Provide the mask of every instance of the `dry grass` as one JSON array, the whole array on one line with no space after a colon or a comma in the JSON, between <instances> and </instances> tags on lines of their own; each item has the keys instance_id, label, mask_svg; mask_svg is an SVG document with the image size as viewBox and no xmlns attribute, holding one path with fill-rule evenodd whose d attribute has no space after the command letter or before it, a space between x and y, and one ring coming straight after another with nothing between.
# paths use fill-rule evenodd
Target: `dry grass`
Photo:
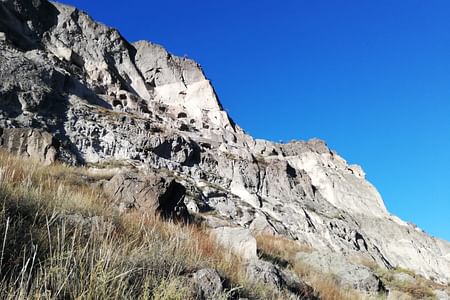
<instances>
[{"instance_id":1,"label":"dry grass","mask_svg":"<svg viewBox=\"0 0 450 300\"><path fill-rule=\"evenodd\" d=\"M359 262L372 270L382 281L388 289L398 291L406 294L412 298L410 299L436 299L433 290L439 289L440 290L446 290L447 287L427 279L415 273L414 271L402 268L389 269L383 268L378 265L372 260L361 258L358 259ZM402 273L410 276L413 280L411 281L399 280L397 275Z\"/></svg>"},{"instance_id":2,"label":"dry grass","mask_svg":"<svg viewBox=\"0 0 450 300\"><path fill-rule=\"evenodd\" d=\"M276 263L283 267L290 269L312 287L319 298L325 300L356 300L361 298L357 293L351 290L341 287L332 275L322 273L308 265L299 261L296 257L297 252L309 252L314 251L312 247L308 245L298 243L292 240L282 237L275 236L267 234L261 234L256 237L258 249L262 258Z\"/></svg>"},{"instance_id":3,"label":"dry grass","mask_svg":"<svg viewBox=\"0 0 450 300\"><path fill-rule=\"evenodd\" d=\"M0 185L4 190L11 191L18 198L29 198L30 201L44 205L47 207L56 207L61 211L68 213L76 212L88 215L112 215L112 212L107 204L103 194L91 186L91 183L100 179L90 174L85 169L81 168L70 167L59 163L49 166L44 166L38 162L33 160L14 156L0 150Z\"/></svg>"},{"instance_id":4,"label":"dry grass","mask_svg":"<svg viewBox=\"0 0 450 300\"><path fill-rule=\"evenodd\" d=\"M0 299L196 299L189 275L198 269L208 267L216 269L225 280L227 290L217 298L225 299L231 296L255 299L288 299L287 294L248 280L241 260L216 244L206 229L193 225L186 225L163 221L158 217L139 214L116 215L108 206L108 199L92 184L99 180L85 169L56 164L47 167L28 159L19 158L0 151Z\"/></svg>"},{"instance_id":5,"label":"dry grass","mask_svg":"<svg viewBox=\"0 0 450 300\"><path fill-rule=\"evenodd\" d=\"M316 292L320 299L327 300L358 300L363 298L356 291L340 286L338 282L332 274L323 273L313 268L309 265L297 260L297 261L293 263L293 267L292 270L301 278L302 278L312 286Z\"/></svg>"},{"instance_id":6,"label":"dry grass","mask_svg":"<svg viewBox=\"0 0 450 300\"><path fill-rule=\"evenodd\" d=\"M438 284L426 279L423 277L414 273L413 271L400 268L395 269L391 270L383 269L377 266L372 269L381 279L386 286L390 289L402 292L412 297L412 299L430 299L428 300L435 299L433 289L444 289L444 287ZM409 281L399 280L396 274L400 274L401 272L410 276L415 280Z\"/></svg>"},{"instance_id":7,"label":"dry grass","mask_svg":"<svg viewBox=\"0 0 450 300\"><path fill-rule=\"evenodd\" d=\"M262 255L267 255L274 258L282 258L288 261L294 261L295 257L298 252L310 252L314 250L310 245L304 244L300 244L297 242L289 239L285 237L268 234L258 234L256 237L258 249L262 250Z\"/></svg>"},{"instance_id":8,"label":"dry grass","mask_svg":"<svg viewBox=\"0 0 450 300\"><path fill-rule=\"evenodd\" d=\"M437 283L427 279L415 273L414 271L402 268L388 269L380 267L375 261L360 257L356 258L358 262L372 270L382 281L387 288L391 290L399 291L408 295L413 299L436 299L433 290L437 289L445 290L446 286ZM402 273L410 276L413 280L411 281L399 280L397 275Z\"/></svg>"}]
</instances>

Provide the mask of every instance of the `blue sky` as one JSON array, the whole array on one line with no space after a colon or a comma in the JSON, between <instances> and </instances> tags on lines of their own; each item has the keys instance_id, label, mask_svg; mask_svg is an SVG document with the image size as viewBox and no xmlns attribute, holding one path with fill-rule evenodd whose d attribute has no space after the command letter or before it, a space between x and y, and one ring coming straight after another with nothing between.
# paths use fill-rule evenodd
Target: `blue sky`
<instances>
[{"instance_id":1,"label":"blue sky","mask_svg":"<svg viewBox=\"0 0 450 300\"><path fill-rule=\"evenodd\" d=\"M450 1L442 0L313 1L278 1L258 0L196 1L176 0L156 1L142 0L114 1L62 0L88 12L96 19L119 30L130 41L145 39L164 45L170 52L191 57L200 63L213 83L224 106L238 124L255 137L279 141L317 137L323 139L334 149L350 162L362 165L369 179L378 188L391 212L417 225L433 235L450 240L450 20Z\"/></svg>"}]
</instances>

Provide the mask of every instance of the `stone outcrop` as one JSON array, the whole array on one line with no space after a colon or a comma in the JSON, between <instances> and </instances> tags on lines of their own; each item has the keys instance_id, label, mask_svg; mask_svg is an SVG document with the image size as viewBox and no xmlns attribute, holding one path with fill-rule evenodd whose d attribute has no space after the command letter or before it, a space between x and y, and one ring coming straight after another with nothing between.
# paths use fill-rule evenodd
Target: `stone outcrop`
<instances>
[{"instance_id":1,"label":"stone outcrop","mask_svg":"<svg viewBox=\"0 0 450 300\"><path fill-rule=\"evenodd\" d=\"M197 63L190 59L173 56L162 47L145 41L140 41L133 44L136 49L136 65L145 79L145 82L154 100L171 105L171 110L180 117L191 119L203 126L203 121L218 129L232 129L232 125L226 113L223 111L212 86Z\"/></svg>"},{"instance_id":2,"label":"stone outcrop","mask_svg":"<svg viewBox=\"0 0 450 300\"><path fill-rule=\"evenodd\" d=\"M259 261L255 260L248 263L246 268L247 272L247 276L252 280L264 283L265 284L271 286L276 289L284 289L289 291L293 294L302 299L316 299L313 289L305 283L301 281L293 274L288 271L283 271L277 266L265 261Z\"/></svg>"},{"instance_id":3,"label":"stone outcrop","mask_svg":"<svg viewBox=\"0 0 450 300\"><path fill-rule=\"evenodd\" d=\"M212 230L213 235L214 235L219 243L226 248L245 259L251 260L253 259L257 259L257 247L256 240L250 233L248 229L237 227L227 227L219 227Z\"/></svg>"},{"instance_id":4,"label":"stone outcrop","mask_svg":"<svg viewBox=\"0 0 450 300\"><path fill-rule=\"evenodd\" d=\"M256 245L252 235L261 232L288 237L321 252L347 259L357 255L383 268L406 268L437 282L450 283L450 243L430 236L412 224L403 221L388 212L379 193L366 179L361 167L349 164L321 140L278 143L254 139L235 124L223 109L211 84L198 64L187 58L174 56L158 45L143 41L132 44L126 41L118 31L96 22L76 8L46 1L2 0L0 5L0 144L4 149L49 163L56 159L73 164L101 164L119 160L135 167L132 172L118 174L104 185L113 206L124 212L134 209L171 216L187 217L187 207L204 220L206 225L213 227L220 241L238 252L251 260L256 259ZM376 291L376 279L368 276L368 282L359 283L365 278L364 271L350 271L354 279L343 276L352 286L369 291ZM312 264L322 264L316 259L311 259ZM275 277L263 275L276 283Z\"/></svg>"},{"instance_id":5,"label":"stone outcrop","mask_svg":"<svg viewBox=\"0 0 450 300\"><path fill-rule=\"evenodd\" d=\"M104 184L104 191L110 198L114 204L121 212L125 212L129 210L138 210L144 213L154 214L158 213L164 217L188 219L188 214L187 209L183 201L185 191L185 187L178 183L173 178L161 176L160 174L155 173L144 176L138 176L134 173L116 174L111 180Z\"/></svg>"},{"instance_id":6,"label":"stone outcrop","mask_svg":"<svg viewBox=\"0 0 450 300\"><path fill-rule=\"evenodd\" d=\"M218 298L224 289L222 281L223 281L218 273L213 269L203 269L199 270L192 275L192 279L195 287L196 295L197 299L213 300Z\"/></svg>"}]
</instances>

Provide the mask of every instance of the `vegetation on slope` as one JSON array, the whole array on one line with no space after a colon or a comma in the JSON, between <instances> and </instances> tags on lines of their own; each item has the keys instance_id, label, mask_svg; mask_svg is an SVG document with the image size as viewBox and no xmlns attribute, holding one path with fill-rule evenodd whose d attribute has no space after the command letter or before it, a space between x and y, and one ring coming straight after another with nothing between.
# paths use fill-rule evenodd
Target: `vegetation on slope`
<instances>
[{"instance_id":1,"label":"vegetation on slope","mask_svg":"<svg viewBox=\"0 0 450 300\"><path fill-rule=\"evenodd\" d=\"M313 269L296 258L296 254L299 252L309 252L313 250L309 245L302 245L286 238L265 234L261 234L256 237L257 241L258 249L262 258L266 259L279 264L282 267L290 269L301 278L305 279L314 289L320 299L327 300L356 300L361 299L361 296L354 291L349 289L345 289L340 286L335 278L330 274L325 274Z\"/></svg>"},{"instance_id":2,"label":"vegetation on slope","mask_svg":"<svg viewBox=\"0 0 450 300\"><path fill-rule=\"evenodd\" d=\"M370 268L373 272L378 275L388 289L393 290L402 294L409 299L416 299L431 300L436 299L436 296L432 290L447 290L448 293L450 287L434 282L423 277L410 270L399 268L395 268L391 270L384 269L372 262L362 260L361 263Z\"/></svg>"},{"instance_id":3,"label":"vegetation on slope","mask_svg":"<svg viewBox=\"0 0 450 300\"><path fill-rule=\"evenodd\" d=\"M1 251L0 260L0 297L4 299L194 299L196 294L188 275L201 268L210 267L216 269L226 281L227 290L216 298L244 297L264 299L280 299L287 298L286 292L274 290L261 284L250 282L246 276L241 260L218 246L211 238L205 229L192 225L186 225L163 221L154 216L117 215L108 207L108 200L94 185L102 177L90 175L86 169L61 165L43 166L36 162L0 152L0 195L1 199L0 222Z\"/></svg>"},{"instance_id":4,"label":"vegetation on slope","mask_svg":"<svg viewBox=\"0 0 450 300\"><path fill-rule=\"evenodd\" d=\"M198 296L189 275L202 268L212 268L218 271L223 279L226 290L217 299L244 297L252 299L288 299L288 293L248 279L245 269L245 263L238 257L218 246L204 228L195 225L177 224L152 216L133 214L119 215L109 208L108 200L96 186L98 182L113 175L96 175L86 169L57 164L44 166L37 162L0 152L0 299L194 299ZM297 252L313 250L285 238L268 235L258 235L257 240L260 257L292 271L311 285L320 299L360 299L360 295L350 290L342 289L332 275L323 274L312 269L295 258ZM424 281L419 287L397 283L388 271L379 275L390 285L413 296L431 298L431 292Z\"/></svg>"},{"instance_id":5,"label":"vegetation on slope","mask_svg":"<svg viewBox=\"0 0 450 300\"><path fill-rule=\"evenodd\" d=\"M265 234L261 234L256 237L259 251L262 258L273 262L284 268L290 269L312 286L320 299L329 300L342 300L373 299L381 300L389 297L384 292L377 295L362 295L350 289L341 286L336 278L333 274L326 274L315 269L295 257L298 252L309 252L314 250L308 245L303 245L283 237L279 237ZM416 274L412 271L399 268L390 270L382 268L372 261L363 260L360 258L354 258L361 264L371 269L381 280L392 295L388 299L393 299L398 296L402 299L416 299L431 300L436 299L434 290L450 291L449 286L442 285L426 279L422 276Z\"/></svg>"}]
</instances>

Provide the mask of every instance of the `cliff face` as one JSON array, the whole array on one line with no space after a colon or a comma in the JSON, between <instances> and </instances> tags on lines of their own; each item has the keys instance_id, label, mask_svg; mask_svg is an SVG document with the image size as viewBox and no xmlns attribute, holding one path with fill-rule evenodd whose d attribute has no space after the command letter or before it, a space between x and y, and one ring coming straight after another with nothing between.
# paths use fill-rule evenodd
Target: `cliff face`
<instances>
[{"instance_id":1,"label":"cliff face","mask_svg":"<svg viewBox=\"0 0 450 300\"><path fill-rule=\"evenodd\" d=\"M163 173L175 177L182 188L184 201L191 215L196 214L210 227L221 232L230 227L240 226L253 235L261 232L285 236L312 247L316 251L302 258L340 276L359 261L368 260L384 268L406 268L435 281L446 283L450 282L450 243L429 236L413 225L402 221L388 212L379 193L366 179L360 166L350 165L320 140L281 144L253 139L234 123L223 109L212 86L198 64L192 60L171 55L161 46L142 41L130 44L115 30L95 22L88 16L75 8L45 1L1 0L0 5L0 126L1 146L13 152L35 157L49 164L56 159L76 164L101 164L115 160L135 166L135 180L146 174ZM128 201L125 206L116 198L113 204L123 212L139 208ZM337 254L346 268L320 259ZM354 285L362 290L377 291L378 286ZM360 283L364 279L355 275L352 279ZM244 255L256 256L256 251Z\"/></svg>"}]
</instances>

